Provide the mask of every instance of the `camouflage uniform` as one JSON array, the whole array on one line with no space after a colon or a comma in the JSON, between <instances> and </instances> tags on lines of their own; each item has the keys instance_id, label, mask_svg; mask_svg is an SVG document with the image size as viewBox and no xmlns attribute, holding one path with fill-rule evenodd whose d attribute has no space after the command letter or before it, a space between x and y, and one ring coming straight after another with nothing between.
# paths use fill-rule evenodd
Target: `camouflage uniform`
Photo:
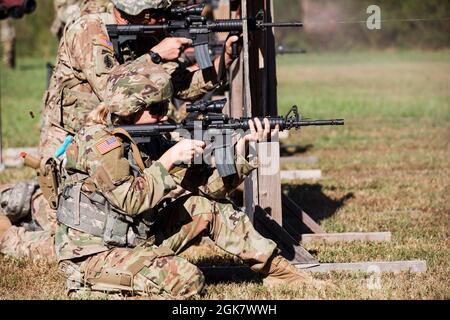
<instances>
[{"instance_id":1,"label":"camouflage uniform","mask_svg":"<svg viewBox=\"0 0 450 320\"><path fill-rule=\"evenodd\" d=\"M109 0L55 0L54 3L55 16L50 30L54 36L55 36L60 40L63 34L63 32L66 26L77 19L82 15L94 13L101 13L106 12L111 4Z\"/></svg>"},{"instance_id":2,"label":"camouflage uniform","mask_svg":"<svg viewBox=\"0 0 450 320\"><path fill-rule=\"evenodd\" d=\"M193 99L200 96L213 87L213 83L204 80L201 72L192 73L188 72L183 64L176 62L165 63L160 66L155 65L148 54L144 54L134 61L130 61L120 66L113 54L113 49L105 29L105 23L116 23L115 19L112 14L112 6L104 0L91 1L85 0L81 4L81 17L68 26L59 46L56 65L51 80L49 88L45 93L43 99L39 153L44 159L53 157L56 150L63 142L68 132L77 132L84 124L88 113L102 101L112 96L112 92L106 93L106 84L109 78L122 74L133 73L143 65L155 66L152 70L152 78L157 84L160 79L169 79L174 93L185 99ZM34 252L33 248L39 248L42 237L36 234L36 242L30 241L34 238L30 230L18 231L13 227L0 240L0 252L11 254L16 252L15 256L32 257ZM147 5L152 1L161 5L171 3L163 0L145 0L131 3L135 6ZM55 213L48 205L41 214L49 216L50 221L55 219ZM46 232L45 243L51 242L55 229L50 227ZM47 259L52 259L54 255L49 255ZM42 256L38 251L36 257Z\"/></svg>"},{"instance_id":3,"label":"camouflage uniform","mask_svg":"<svg viewBox=\"0 0 450 320\"><path fill-rule=\"evenodd\" d=\"M51 33L59 40L61 37L66 24L71 21L79 17L80 13L80 9L79 5L81 0L54 0L54 19L52 24L50 28Z\"/></svg>"},{"instance_id":4,"label":"camouflage uniform","mask_svg":"<svg viewBox=\"0 0 450 320\"><path fill-rule=\"evenodd\" d=\"M75 163L74 170L89 174L89 178L83 182L82 190L87 194L95 190L103 195L111 205L120 210L125 214L139 220L144 215L150 222L149 239L132 248L115 248L104 243L100 237L81 232L62 224L58 228L55 243L58 261L68 260L83 261L78 263L83 278L82 283L95 289L97 285L108 286L117 289L133 291L139 294L151 293L166 293L173 296L189 296L199 292L203 284L203 277L200 271L188 262L176 256L202 236L208 236L222 249L237 256L250 265L253 270L260 272L269 259L274 254L276 246L272 241L264 238L256 232L245 213L230 202L223 199L224 195L242 181L245 175L255 168L242 157L236 158L237 174L232 183L225 182L218 175L216 170L211 171L206 168L194 168L175 170L170 173L157 161L152 161L144 155L145 163L150 165L138 173L132 171L133 164L123 142L103 125L95 125L82 129L73 142L77 149L69 154L67 163ZM171 191L176 188L177 183L192 192L168 204L162 205L160 201ZM99 145L110 140L118 141L111 150L100 150ZM107 278L107 273L121 274L114 279ZM127 285L117 286L121 283ZM195 181L189 180L195 177Z\"/></svg>"},{"instance_id":5,"label":"camouflage uniform","mask_svg":"<svg viewBox=\"0 0 450 320\"><path fill-rule=\"evenodd\" d=\"M105 24L117 24L109 6L108 12L84 14L67 28L58 50L57 61L50 85L43 98L42 121L41 125L42 129L39 150L44 157L51 156L66 136L66 131L77 132L85 121L86 115L100 102L105 100L105 85L110 74L119 64L115 58L113 48L106 31ZM181 62L169 62L163 64L164 69L170 74L175 95L183 99L194 99L201 96L214 87L214 82L204 79L201 70L191 74ZM136 59L125 64L130 68L142 62L153 64L148 52L151 48L141 48L143 54ZM153 2L163 3L164 1L158 0ZM143 2L152 2L148 0Z\"/></svg>"},{"instance_id":6,"label":"camouflage uniform","mask_svg":"<svg viewBox=\"0 0 450 320\"><path fill-rule=\"evenodd\" d=\"M189 262L177 256L202 236L209 236L220 248L239 257L255 271L262 271L275 252L276 246L274 242L264 238L256 232L246 214L225 198L228 192L234 189L256 165L239 156L235 156L236 174L225 179L220 177L216 169L202 165L187 168L177 167L169 172L158 160L174 143L164 136L152 138L151 142L139 145L139 152L134 146L134 142L122 132L113 131L106 125L96 124L82 128L66 152L66 187L61 197L58 213L59 226L55 238L55 249L58 260L67 274L69 289L122 290L144 295L150 293L187 297L200 292L203 286L204 278L200 270ZM115 92L108 101L109 110L122 119L149 105L168 99L171 95L170 77L154 77L154 69L162 66L146 65L133 71L110 78L106 86L108 92ZM131 226L121 232L127 236L121 246L107 241L100 220L89 214L84 197L92 199L100 196L112 207L119 216L133 218L133 225L145 231L138 237L129 237ZM174 200L169 193L180 186L190 192ZM86 223L100 229L100 235L89 231L81 225ZM109 215L111 209L105 209ZM74 196L75 189L79 192Z\"/></svg>"},{"instance_id":7,"label":"camouflage uniform","mask_svg":"<svg viewBox=\"0 0 450 320\"><path fill-rule=\"evenodd\" d=\"M15 29L10 19L5 19L0 22L0 39L2 43L3 49L3 63L7 66L11 68L15 68L15 53L16 33Z\"/></svg>"},{"instance_id":8,"label":"camouflage uniform","mask_svg":"<svg viewBox=\"0 0 450 320\"><path fill-rule=\"evenodd\" d=\"M49 204L38 187L36 181L31 181L23 182L13 185L4 185L0 193L0 215L6 216L14 225L6 230L0 237L0 253L12 256L18 258L32 258L36 260L44 260L53 261L55 257L53 245L56 226L56 218L55 211L50 208Z\"/></svg>"}]
</instances>

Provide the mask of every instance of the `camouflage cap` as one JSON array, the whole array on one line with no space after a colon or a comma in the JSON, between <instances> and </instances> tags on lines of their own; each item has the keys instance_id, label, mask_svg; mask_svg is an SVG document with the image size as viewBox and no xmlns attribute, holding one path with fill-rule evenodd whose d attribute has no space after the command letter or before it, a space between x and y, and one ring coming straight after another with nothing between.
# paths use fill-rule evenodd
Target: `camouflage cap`
<instances>
[{"instance_id":1,"label":"camouflage cap","mask_svg":"<svg viewBox=\"0 0 450 320\"><path fill-rule=\"evenodd\" d=\"M111 72L107 82L105 100L111 113L121 116L128 116L150 106L170 99L173 93L170 75L159 65L148 64L147 62L138 63L135 61L132 63L127 63L117 67Z\"/></svg>"},{"instance_id":2,"label":"camouflage cap","mask_svg":"<svg viewBox=\"0 0 450 320\"><path fill-rule=\"evenodd\" d=\"M172 0L111 0L115 7L120 10L130 15L137 15L144 10L151 9L164 9L168 8L172 4Z\"/></svg>"}]
</instances>

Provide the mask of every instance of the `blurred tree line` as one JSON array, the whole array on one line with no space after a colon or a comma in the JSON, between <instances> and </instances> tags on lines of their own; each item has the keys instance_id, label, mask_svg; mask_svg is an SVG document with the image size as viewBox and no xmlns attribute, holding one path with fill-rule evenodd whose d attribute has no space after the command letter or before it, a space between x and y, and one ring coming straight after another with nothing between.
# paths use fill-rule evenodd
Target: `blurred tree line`
<instances>
[{"instance_id":1,"label":"blurred tree line","mask_svg":"<svg viewBox=\"0 0 450 320\"><path fill-rule=\"evenodd\" d=\"M56 38L51 34L50 29L54 16L53 0L37 0L37 10L30 15L26 15L22 18L18 20L12 20L15 27L16 27L17 41L17 56L25 56L42 57L53 60L56 53L58 43Z\"/></svg>"},{"instance_id":2,"label":"blurred tree line","mask_svg":"<svg viewBox=\"0 0 450 320\"><path fill-rule=\"evenodd\" d=\"M278 29L276 33L277 41L288 47L298 47L315 50L383 49L391 48L408 49L414 48L425 49L440 49L450 47L450 0L444 0L340 0L274 0L274 12L277 20L302 20L305 24L304 30ZM370 15L366 11L370 5L378 5L381 10L381 30L369 30L366 25L366 20ZM411 19L425 19L428 21L401 21Z\"/></svg>"},{"instance_id":3,"label":"blurred tree line","mask_svg":"<svg viewBox=\"0 0 450 320\"><path fill-rule=\"evenodd\" d=\"M438 49L450 47L450 21L445 19L450 18L450 0L445 0L337 0L273 0L276 20L303 20L306 26L302 29L276 29L277 42L283 44L287 47L297 47L312 50L334 50L398 48L405 49L415 48L426 49ZM57 48L57 42L50 32L50 27L54 17L53 0L39 0L37 9L34 13L14 22L17 33L17 52L19 56L32 56L53 59ZM381 7L381 19L389 21L381 23L381 30L368 30L365 23L369 15L366 11L367 7L373 3ZM435 19L435 21L414 21L408 22L399 20L413 18ZM340 23L345 21L355 23Z\"/></svg>"}]
</instances>

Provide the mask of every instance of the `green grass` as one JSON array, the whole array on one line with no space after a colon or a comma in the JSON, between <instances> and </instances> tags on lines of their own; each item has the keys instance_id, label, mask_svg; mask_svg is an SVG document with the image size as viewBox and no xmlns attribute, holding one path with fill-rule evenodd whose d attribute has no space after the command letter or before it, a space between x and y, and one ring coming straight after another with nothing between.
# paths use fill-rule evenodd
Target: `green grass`
<instances>
[{"instance_id":1,"label":"green grass","mask_svg":"<svg viewBox=\"0 0 450 320\"><path fill-rule=\"evenodd\" d=\"M0 69L1 93L0 91L2 112L2 130L4 147L30 146L37 145L39 138L39 120L42 96L47 86L46 61L40 59L18 58L18 64L15 70L6 69L3 65ZM34 113L34 118L30 114Z\"/></svg>"},{"instance_id":2,"label":"green grass","mask_svg":"<svg viewBox=\"0 0 450 320\"><path fill-rule=\"evenodd\" d=\"M291 104L298 104L306 118L346 118L345 127L324 128L306 128L291 134L286 143L310 147L305 154L317 156L320 160L316 165L296 164L284 164L284 168L322 169L323 179L316 181L302 180L283 185L284 192L288 193L319 221L322 227L329 232L366 231L391 231L394 239L388 243L366 243L308 244L306 248L321 262L338 262L412 260L427 260L427 273L415 274L406 272L382 274L381 289L369 289L370 275L355 273L336 272L317 276L336 285L336 290L318 291L312 288L268 290L257 282L207 284L206 296L196 298L227 299L294 299L317 298L342 299L450 299L450 51L437 52L378 52L339 54L313 54L279 57L278 64L279 103L282 114ZM8 77L11 93L2 88L5 142L8 146L29 145L37 142L37 119L28 119L26 105L38 112L45 81L44 61L24 60L25 65L42 66L42 70L28 68L2 74L2 84ZM13 261L0 257L0 299L21 298L63 298L63 279L56 276L56 266ZM220 251L196 247L183 254L194 263L216 262L220 264L237 261ZM23 179L32 175L31 170L8 169L0 175L0 183ZM28 83L29 89L22 88L22 83ZM24 115L19 118L19 109ZM38 292L34 288L43 288Z\"/></svg>"},{"instance_id":3,"label":"green grass","mask_svg":"<svg viewBox=\"0 0 450 320\"><path fill-rule=\"evenodd\" d=\"M401 121L409 118L422 121L430 119L439 123L450 121L450 51L434 53L428 52L423 53L413 52L381 53L377 52L349 54L328 54L281 56L278 60L278 80L279 88L278 92L280 111L285 112L289 106L297 103L306 117L346 117L349 121L359 124L376 119L384 121Z\"/></svg>"}]
</instances>

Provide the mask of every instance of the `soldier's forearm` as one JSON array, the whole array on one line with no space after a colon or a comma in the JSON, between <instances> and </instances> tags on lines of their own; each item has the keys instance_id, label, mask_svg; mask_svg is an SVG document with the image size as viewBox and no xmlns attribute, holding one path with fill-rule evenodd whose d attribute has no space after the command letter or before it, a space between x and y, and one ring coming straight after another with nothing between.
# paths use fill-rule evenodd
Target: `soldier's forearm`
<instances>
[{"instance_id":1,"label":"soldier's forearm","mask_svg":"<svg viewBox=\"0 0 450 320\"><path fill-rule=\"evenodd\" d=\"M115 206L126 213L131 216L135 216L140 214L155 207L164 196L172 190L176 188L176 185L168 172L159 161L153 163L150 167L144 170L144 175L141 177L130 177L111 191L104 193L108 200Z\"/></svg>"}]
</instances>

